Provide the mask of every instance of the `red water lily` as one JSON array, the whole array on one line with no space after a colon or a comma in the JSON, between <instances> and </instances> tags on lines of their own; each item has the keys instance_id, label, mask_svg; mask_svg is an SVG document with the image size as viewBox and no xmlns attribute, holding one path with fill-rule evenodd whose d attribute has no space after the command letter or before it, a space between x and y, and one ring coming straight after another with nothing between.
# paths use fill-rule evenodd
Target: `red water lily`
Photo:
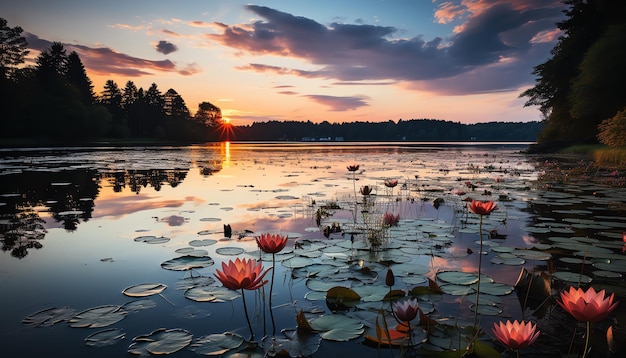
<instances>
[{"instance_id":1,"label":"red water lily","mask_svg":"<svg viewBox=\"0 0 626 358\"><path fill-rule=\"evenodd\" d=\"M358 170L359 170L359 166L358 164L355 164L347 166L348 171L353 172L354 172Z\"/></svg>"},{"instance_id":2,"label":"red water lily","mask_svg":"<svg viewBox=\"0 0 626 358\"><path fill-rule=\"evenodd\" d=\"M472 200L471 205L470 203L469 209L474 213L480 215L489 215L493 210L497 209L497 204L493 201L486 201Z\"/></svg>"},{"instance_id":3,"label":"red water lily","mask_svg":"<svg viewBox=\"0 0 626 358\"><path fill-rule=\"evenodd\" d=\"M384 185L390 188L397 186L398 182L398 180L396 179L387 179L384 181Z\"/></svg>"},{"instance_id":4,"label":"red water lily","mask_svg":"<svg viewBox=\"0 0 626 358\"><path fill-rule=\"evenodd\" d=\"M536 330L536 325L529 322L523 321L519 322L516 320L512 323L511 321L507 320L505 325L503 322L495 323L492 331L498 340L503 344L511 349L516 350L526 348L535 342L541 332Z\"/></svg>"},{"instance_id":5,"label":"red water lily","mask_svg":"<svg viewBox=\"0 0 626 358\"><path fill-rule=\"evenodd\" d=\"M278 234L272 234L266 233L268 234L261 234L261 236L256 238L256 242L261 250L266 253L277 253L283 250L287 243L288 237L284 237Z\"/></svg>"},{"instance_id":6,"label":"red water lily","mask_svg":"<svg viewBox=\"0 0 626 358\"><path fill-rule=\"evenodd\" d=\"M367 185L360 187L360 193L365 196L370 195L373 190L373 188Z\"/></svg>"},{"instance_id":7,"label":"red water lily","mask_svg":"<svg viewBox=\"0 0 626 358\"><path fill-rule=\"evenodd\" d=\"M226 287L232 290L246 289L247 290L255 290L265 285L269 280L262 280L269 270L270 269L263 271L262 262L258 262L254 259L241 259L237 258L235 261L229 260L228 264L222 262L222 271L216 270L216 278Z\"/></svg>"},{"instance_id":8,"label":"red water lily","mask_svg":"<svg viewBox=\"0 0 626 358\"><path fill-rule=\"evenodd\" d=\"M395 302L393 305L393 309L396 316L399 320L404 322L408 322L412 320L417 316L418 310L418 303L417 299L411 298L413 299L407 299L401 302Z\"/></svg>"},{"instance_id":9,"label":"red water lily","mask_svg":"<svg viewBox=\"0 0 626 358\"><path fill-rule=\"evenodd\" d=\"M607 298L605 298L605 289L597 292L592 286L586 291L580 288L576 289L571 285L568 291L563 291L560 295L562 300L556 300L558 304L575 318L580 321L595 322L599 322L608 316L610 312L616 308L618 302L613 302L614 298L614 292Z\"/></svg>"}]
</instances>

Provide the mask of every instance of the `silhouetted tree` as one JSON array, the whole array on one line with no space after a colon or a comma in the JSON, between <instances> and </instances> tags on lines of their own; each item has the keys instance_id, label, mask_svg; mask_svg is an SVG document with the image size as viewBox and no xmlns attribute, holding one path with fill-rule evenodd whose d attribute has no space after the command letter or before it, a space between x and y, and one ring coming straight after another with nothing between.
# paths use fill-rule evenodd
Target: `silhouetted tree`
<instances>
[{"instance_id":1,"label":"silhouetted tree","mask_svg":"<svg viewBox=\"0 0 626 358\"><path fill-rule=\"evenodd\" d=\"M199 104L198 109L194 117L197 122L203 125L208 127L213 128L217 127L220 123L222 118L221 109L214 105L206 101Z\"/></svg>"},{"instance_id":2,"label":"silhouetted tree","mask_svg":"<svg viewBox=\"0 0 626 358\"><path fill-rule=\"evenodd\" d=\"M9 27L7 22L4 18L0 18L0 78L5 79L10 78L14 69L21 64L24 63L24 58L29 52L27 49L27 43L25 39L22 35L23 30L20 26Z\"/></svg>"},{"instance_id":3,"label":"silhouetted tree","mask_svg":"<svg viewBox=\"0 0 626 358\"><path fill-rule=\"evenodd\" d=\"M95 95L92 82L88 77L85 69L77 53L73 51L67 58L67 65L65 73L65 76L71 87L77 92L82 102L86 105L92 105L95 101Z\"/></svg>"}]
</instances>

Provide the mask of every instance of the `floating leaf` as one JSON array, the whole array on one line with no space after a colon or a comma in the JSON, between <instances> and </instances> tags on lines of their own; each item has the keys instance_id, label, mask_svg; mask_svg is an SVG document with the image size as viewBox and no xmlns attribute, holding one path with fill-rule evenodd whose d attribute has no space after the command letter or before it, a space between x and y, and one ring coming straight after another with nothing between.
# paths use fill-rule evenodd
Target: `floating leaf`
<instances>
[{"instance_id":1,"label":"floating leaf","mask_svg":"<svg viewBox=\"0 0 626 358\"><path fill-rule=\"evenodd\" d=\"M161 292L167 288L167 285L158 283L143 283L145 284L140 284L128 287L121 292L125 295L132 297L144 297L161 293Z\"/></svg>"},{"instance_id":2,"label":"floating leaf","mask_svg":"<svg viewBox=\"0 0 626 358\"><path fill-rule=\"evenodd\" d=\"M89 309L79 313L69 320L69 324L71 327L82 328L92 328L105 327L118 322L124 318L127 313L121 306L113 305L106 305Z\"/></svg>"},{"instance_id":3,"label":"floating leaf","mask_svg":"<svg viewBox=\"0 0 626 358\"><path fill-rule=\"evenodd\" d=\"M464 272L456 271L445 271L437 273L437 278L445 282L446 282L458 285L470 285L474 283L478 282L478 277L476 274Z\"/></svg>"},{"instance_id":4,"label":"floating leaf","mask_svg":"<svg viewBox=\"0 0 626 358\"><path fill-rule=\"evenodd\" d=\"M364 331L363 324L357 319L343 315L337 314L327 315L321 316L310 321L310 325L314 330L322 332L321 338L334 341L347 341L359 337Z\"/></svg>"},{"instance_id":5,"label":"floating leaf","mask_svg":"<svg viewBox=\"0 0 626 358\"><path fill-rule=\"evenodd\" d=\"M141 335L133 338L133 342L129 347L128 352L137 355L146 355L150 354L161 355L174 353L188 346L192 340L192 335L185 330L179 329L168 329L162 328L145 335Z\"/></svg>"},{"instance_id":6,"label":"floating leaf","mask_svg":"<svg viewBox=\"0 0 626 358\"><path fill-rule=\"evenodd\" d=\"M196 247L209 246L214 244L217 243L217 240L211 239L204 239L202 240L193 240L189 242L189 245L193 247Z\"/></svg>"},{"instance_id":7,"label":"floating leaf","mask_svg":"<svg viewBox=\"0 0 626 358\"><path fill-rule=\"evenodd\" d=\"M578 283L576 282L585 283L590 283L592 280L592 278L588 276L583 274L565 271L558 271L560 272L555 272L553 275L554 277L563 281L569 282L573 282Z\"/></svg>"},{"instance_id":8,"label":"floating leaf","mask_svg":"<svg viewBox=\"0 0 626 358\"><path fill-rule=\"evenodd\" d=\"M228 256L234 256L239 255L245 252L246 251L242 248L238 247L220 247L215 250L217 254Z\"/></svg>"},{"instance_id":9,"label":"floating leaf","mask_svg":"<svg viewBox=\"0 0 626 358\"><path fill-rule=\"evenodd\" d=\"M210 266L214 264L214 260L208 256L200 257L186 255L177 258L171 259L162 263L161 267L168 270L180 271L184 271L189 270L196 268L202 268Z\"/></svg>"},{"instance_id":10,"label":"floating leaf","mask_svg":"<svg viewBox=\"0 0 626 358\"><path fill-rule=\"evenodd\" d=\"M231 332L226 332L221 334L213 334L201 337L193 341L189 349L200 355L215 356L221 355L233 349L240 347L245 340L242 336Z\"/></svg>"},{"instance_id":11,"label":"floating leaf","mask_svg":"<svg viewBox=\"0 0 626 358\"><path fill-rule=\"evenodd\" d=\"M340 286L336 286L331 288L327 291L326 298L345 300L360 300L361 296L352 289Z\"/></svg>"},{"instance_id":12,"label":"floating leaf","mask_svg":"<svg viewBox=\"0 0 626 358\"><path fill-rule=\"evenodd\" d=\"M96 347L102 347L112 345L124 339L125 338L125 334L123 330L119 328L111 328L103 330L94 333L85 338L85 344L89 346Z\"/></svg>"},{"instance_id":13,"label":"floating leaf","mask_svg":"<svg viewBox=\"0 0 626 358\"><path fill-rule=\"evenodd\" d=\"M153 308L157 305L155 301L151 299L138 299L140 300L135 300L127 303L122 306L124 310L130 313L131 312L136 312L147 309Z\"/></svg>"},{"instance_id":14,"label":"floating leaf","mask_svg":"<svg viewBox=\"0 0 626 358\"><path fill-rule=\"evenodd\" d=\"M55 307L46 309L32 314L23 319L22 323L29 326L40 327L48 327L53 325L57 323L66 321L73 317L77 313L74 309L66 306L62 308L57 308Z\"/></svg>"},{"instance_id":15,"label":"floating leaf","mask_svg":"<svg viewBox=\"0 0 626 358\"><path fill-rule=\"evenodd\" d=\"M303 330L307 332L313 332L314 330L311 326L306 318L303 310L301 309L299 313L297 314L296 319L297 326L299 330Z\"/></svg>"},{"instance_id":16,"label":"floating leaf","mask_svg":"<svg viewBox=\"0 0 626 358\"><path fill-rule=\"evenodd\" d=\"M185 291L184 296L189 299L194 301L201 302L220 302L231 301L241 296L235 291L229 289L222 286L199 286L197 287L191 288Z\"/></svg>"},{"instance_id":17,"label":"floating leaf","mask_svg":"<svg viewBox=\"0 0 626 358\"><path fill-rule=\"evenodd\" d=\"M143 242L149 244L161 244L170 241L170 239L166 237L160 236L162 237L150 236L139 236L141 237L137 237L133 240L136 242Z\"/></svg>"}]
</instances>

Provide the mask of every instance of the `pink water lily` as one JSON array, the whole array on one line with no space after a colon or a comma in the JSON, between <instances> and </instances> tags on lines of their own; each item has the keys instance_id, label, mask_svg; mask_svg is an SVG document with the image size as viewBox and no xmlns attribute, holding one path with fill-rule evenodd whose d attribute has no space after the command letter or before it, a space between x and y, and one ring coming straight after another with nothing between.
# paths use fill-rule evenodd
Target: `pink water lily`
<instances>
[{"instance_id":1,"label":"pink water lily","mask_svg":"<svg viewBox=\"0 0 626 358\"><path fill-rule=\"evenodd\" d=\"M226 287L232 290L246 289L247 290L255 290L265 285L269 280L262 280L269 270L270 269L263 271L262 263L258 262L254 259L241 259L237 258L235 261L229 260L228 264L222 262L222 271L216 270L216 278Z\"/></svg>"},{"instance_id":2,"label":"pink water lily","mask_svg":"<svg viewBox=\"0 0 626 358\"><path fill-rule=\"evenodd\" d=\"M410 298L412 299L407 299L401 302L395 302L393 305L393 309L396 316L399 320L404 322L408 322L412 320L417 316L418 310L418 301L414 298Z\"/></svg>"},{"instance_id":3,"label":"pink water lily","mask_svg":"<svg viewBox=\"0 0 626 358\"><path fill-rule=\"evenodd\" d=\"M526 348L535 342L539 336L540 331L536 330L536 325L529 322L522 321L518 323L517 319L513 322L507 320L506 323L500 322L494 324L492 331L498 340L503 344L509 348L515 350Z\"/></svg>"},{"instance_id":4,"label":"pink water lily","mask_svg":"<svg viewBox=\"0 0 626 358\"><path fill-rule=\"evenodd\" d=\"M280 235L276 234L272 234L266 233L268 234L261 234L261 236L256 238L256 242L261 250L266 253L277 253L283 250L287 243L288 237L284 237Z\"/></svg>"},{"instance_id":5,"label":"pink water lily","mask_svg":"<svg viewBox=\"0 0 626 358\"><path fill-rule=\"evenodd\" d=\"M560 293L561 299L556 302L566 311L579 321L598 322L607 317L616 307L619 302L613 302L614 298L614 292L607 298L605 298L605 289L598 292L591 286L586 292L581 288L575 289L571 285L568 291L564 291Z\"/></svg>"}]
</instances>

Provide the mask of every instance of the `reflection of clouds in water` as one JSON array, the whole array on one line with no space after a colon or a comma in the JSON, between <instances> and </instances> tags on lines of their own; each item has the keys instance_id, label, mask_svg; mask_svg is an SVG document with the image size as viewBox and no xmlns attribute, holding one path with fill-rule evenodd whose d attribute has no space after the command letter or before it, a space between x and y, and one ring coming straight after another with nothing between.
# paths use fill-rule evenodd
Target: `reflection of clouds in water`
<instances>
[{"instance_id":1,"label":"reflection of clouds in water","mask_svg":"<svg viewBox=\"0 0 626 358\"><path fill-rule=\"evenodd\" d=\"M161 219L162 222L167 222L169 226L180 226L184 224L186 220L184 217L179 216L175 215L170 215L172 216L166 217Z\"/></svg>"},{"instance_id":2,"label":"reflection of clouds in water","mask_svg":"<svg viewBox=\"0 0 626 358\"><path fill-rule=\"evenodd\" d=\"M532 236L523 235L522 238L523 242L527 245L529 246L533 246L535 244L540 242L534 237Z\"/></svg>"},{"instance_id":3,"label":"reflection of clouds in water","mask_svg":"<svg viewBox=\"0 0 626 358\"><path fill-rule=\"evenodd\" d=\"M189 202L200 203L206 201L198 197L188 196L183 199L155 200L161 198L156 196L139 194L125 197L112 197L105 199L97 199L93 217L120 217L141 211L162 208L171 208L180 207Z\"/></svg>"}]
</instances>

